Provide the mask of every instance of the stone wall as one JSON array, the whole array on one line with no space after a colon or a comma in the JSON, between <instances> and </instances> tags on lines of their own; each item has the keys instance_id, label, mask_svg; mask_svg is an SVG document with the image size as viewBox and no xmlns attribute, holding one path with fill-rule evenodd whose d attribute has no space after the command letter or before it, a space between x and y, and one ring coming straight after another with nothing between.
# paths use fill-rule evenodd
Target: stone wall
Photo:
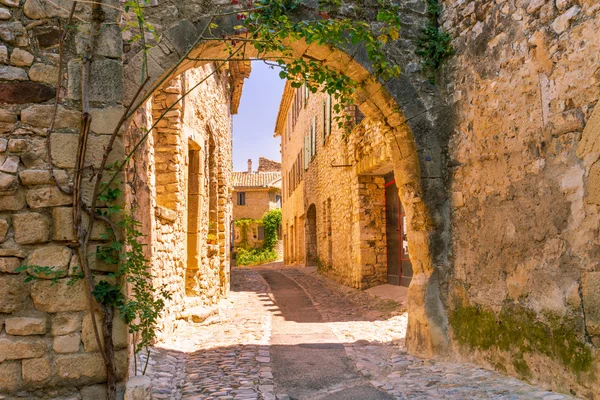
<instances>
[{"instance_id":1,"label":"stone wall","mask_svg":"<svg viewBox=\"0 0 600 400\"><path fill-rule=\"evenodd\" d=\"M443 24L453 36L457 54L448 71L446 84L448 102L453 104L454 120L449 150L448 188L452 195L452 269L448 279L449 319L454 350L464 358L540 383L552 388L590 398L600 393L598 374L600 351L598 279L600 275L598 229L600 222L597 191L599 150L597 146L600 90L600 5L595 1L498 0L462 2L444 1Z\"/></svg>"},{"instance_id":2,"label":"stone wall","mask_svg":"<svg viewBox=\"0 0 600 400\"><path fill-rule=\"evenodd\" d=\"M269 160L269 159L263 157L259 157L259 165L257 171L258 172L281 172L281 163L273 160Z\"/></svg>"},{"instance_id":3,"label":"stone wall","mask_svg":"<svg viewBox=\"0 0 600 400\"><path fill-rule=\"evenodd\" d=\"M24 9L18 1L2 1L0 8L0 307L0 393L20 392L24 395L56 397L77 395L88 396L103 389L93 385L106 380L105 368L92 331L91 315L88 311L85 284L80 280L69 284L79 262L75 254L76 237L73 226L72 185L81 122L80 103L80 59L83 51L82 40L84 32L77 32L65 48L65 80L59 93L54 133L49 137L48 129L53 118L58 70L58 29L49 22L56 17L66 17L64 10L46 3L27 1ZM98 52L91 69L98 73L98 79L93 81L89 99L93 121L87 151L86 169L84 173L83 202L89 206L92 181L90 166L98 167L105 147L122 111L121 100L123 77L121 61L120 31L116 25L104 30L98 39ZM114 339L117 349L116 358L119 380L127 373L127 329L119 320L115 320ZM92 244L90 264L99 279L112 279L106 276L113 269L95 260L94 249L100 244L105 227L99 224L91 235ZM39 275L31 282L25 282L26 274L15 271L22 266L51 266L58 272L55 284L45 275ZM83 21L90 21L91 7L80 4L75 10L75 17ZM110 163L123 157L122 138L118 137ZM117 14L106 6L106 20L116 20Z\"/></svg>"},{"instance_id":4,"label":"stone wall","mask_svg":"<svg viewBox=\"0 0 600 400\"><path fill-rule=\"evenodd\" d=\"M167 82L164 87L151 97L152 115L146 118L150 123L165 113L165 118L159 123L146 147L136 155L134 173L150 177L131 194L145 193L145 203L136 213L150 216L145 233L148 237L147 250L153 269L155 287L166 287L172 295L160 324L159 339L171 333L180 318L188 318L196 307L212 306L228 290L229 274L229 258L232 184L231 179L231 130L229 104L230 95L227 71L212 75L215 66L207 65L199 68L191 69ZM170 110L165 110L178 100L184 90L208 77L206 82Z\"/></svg>"},{"instance_id":5,"label":"stone wall","mask_svg":"<svg viewBox=\"0 0 600 400\"><path fill-rule=\"evenodd\" d=\"M285 263L317 265L322 273L344 284L359 288L366 288L386 282L387 266L385 231L385 195L383 174L392 171L389 150L382 134L377 125L365 118L346 138L346 132L333 121L331 134L325 135L324 104L326 94L310 94L292 130L286 129L276 131L282 136L282 163L284 182L283 224L285 256ZM316 115L316 154L305 171L303 166L300 184L289 194L290 174L299 153L304 156L304 140ZM287 127L288 109L280 108L280 116L285 115L280 126ZM283 96L294 96L294 91L288 83Z\"/></svg>"}]
</instances>

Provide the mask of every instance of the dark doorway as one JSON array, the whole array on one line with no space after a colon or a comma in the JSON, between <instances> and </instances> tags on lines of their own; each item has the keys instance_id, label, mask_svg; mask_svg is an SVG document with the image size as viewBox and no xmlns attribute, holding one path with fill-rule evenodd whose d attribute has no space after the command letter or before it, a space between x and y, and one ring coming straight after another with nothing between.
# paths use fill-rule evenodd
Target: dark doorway
<instances>
[{"instance_id":1,"label":"dark doorway","mask_svg":"<svg viewBox=\"0 0 600 400\"><path fill-rule=\"evenodd\" d=\"M308 209L307 213L306 236L306 266L317 266L318 253L317 246L317 223L316 206L313 204L311 204Z\"/></svg>"},{"instance_id":2,"label":"dark doorway","mask_svg":"<svg viewBox=\"0 0 600 400\"><path fill-rule=\"evenodd\" d=\"M387 262L387 283L395 285L409 286L413 273L409 255L406 227L406 217L401 203L399 200L398 190L393 173L385 175L386 215Z\"/></svg>"}]
</instances>

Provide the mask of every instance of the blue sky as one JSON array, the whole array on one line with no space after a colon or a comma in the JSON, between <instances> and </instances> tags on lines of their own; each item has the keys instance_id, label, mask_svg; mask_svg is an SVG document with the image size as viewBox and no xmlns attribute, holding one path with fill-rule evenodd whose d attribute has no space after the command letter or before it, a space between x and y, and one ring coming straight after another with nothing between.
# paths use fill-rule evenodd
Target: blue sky
<instances>
[{"instance_id":1,"label":"blue sky","mask_svg":"<svg viewBox=\"0 0 600 400\"><path fill-rule=\"evenodd\" d=\"M247 162L249 158L253 159L253 169L256 170L258 166L258 158L262 156L279 162L281 158L280 149L280 138L273 137L277 115L285 82L278 77L279 69L272 69L260 61L254 61L252 65L252 71L249 79L245 79L238 114L233 116L233 165L234 171L247 171Z\"/></svg>"}]
</instances>

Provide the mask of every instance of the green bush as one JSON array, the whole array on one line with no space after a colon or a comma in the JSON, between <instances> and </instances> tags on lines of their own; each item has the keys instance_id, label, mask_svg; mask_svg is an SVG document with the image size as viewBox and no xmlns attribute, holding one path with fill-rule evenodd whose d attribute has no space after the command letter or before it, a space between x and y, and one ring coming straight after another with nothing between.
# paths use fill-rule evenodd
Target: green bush
<instances>
[{"instance_id":1,"label":"green bush","mask_svg":"<svg viewBox=\"0 0 600 400\"><path fill-rule=\"evenodd\" d=\"M278 260L278 256L276 252L272 250L267 250L260 248L256 248L248 249L238 248L237 253L236 262L238 266L250 266L262 264Z\"/></svg>"}]
</instances>

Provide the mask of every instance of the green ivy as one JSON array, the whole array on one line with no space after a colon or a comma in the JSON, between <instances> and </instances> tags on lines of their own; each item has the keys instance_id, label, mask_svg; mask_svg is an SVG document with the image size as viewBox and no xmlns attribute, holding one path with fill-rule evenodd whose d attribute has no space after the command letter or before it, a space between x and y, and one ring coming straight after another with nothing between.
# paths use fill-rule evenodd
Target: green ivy
<instances>
[{"instance_id":1,"label":"green ivy","mask_svg":"<svg viewBox=\"0 0 600 400\"><path fill-rule=\"evenodd\" d=\"M422 61L423 69L431 83L435 83L437 74L439 70L445 61L454 55L454 50L451 44L452 38L448 33L443 31L440 27L438 21L441 11L438 0L428 0L428 4L427 11L429 19L427 26L424 28L422 36L416 42L416 54L422 57Z\"/></svg>"},{"instance_id":2,"label":"green ivy","mask_svg":"<svg viewBox=\"0 0 600 400\"><path fill-rule=\"evenodd\" d=\"M273 251L278 241L278 231L281 226L282 218L282 209L273 209L266 213L265 214L262 219L262 224L264 228L264 234L263 249L266 251Z\"/></svg>"},{"instance_id":3,"label":"green ivy","mask_svg":"<svg viewBox=\"0 0 600 400\"><path fill-rule=\"evenodd\" d=\"M240 230L240 241L237 247L246 249L249 247L248 234L248 229L250 225L260 222L261 221L250 218L240 218L234 222L235 227Z\"/></svg>"}]
</instances>

